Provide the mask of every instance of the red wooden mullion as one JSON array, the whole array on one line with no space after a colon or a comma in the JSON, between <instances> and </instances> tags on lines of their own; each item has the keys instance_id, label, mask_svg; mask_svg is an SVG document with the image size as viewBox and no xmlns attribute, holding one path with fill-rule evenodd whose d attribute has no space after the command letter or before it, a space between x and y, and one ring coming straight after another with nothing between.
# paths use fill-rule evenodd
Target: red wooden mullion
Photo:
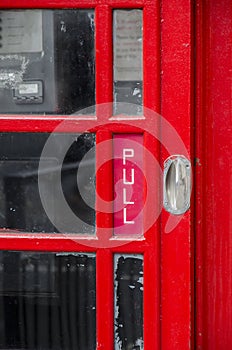
<instances>
[{"instance_id":1,"label":"red wooden mullion","mask_svg":"<svg viewBox=\"0 0 232 350\"><path fill-rule=\"evenodd\" d=\"M108 110L104 106L97 111L102 111L98 120L92 116L63 116L59 115L43 116L35 116L3 115L0 116L0 130L3 132L52 132L56 127L59 132L77 132L79 133L88 131L89 132L95 132L102 128L110 132L121 133L141 133L143 130L145 119L136 120L136 118L128 121L124 117L124 120L118 121L118 125L114 125L111 120L104 120L105 116L104 112ZM101 115L103 120L100 119ZM146 122L149 124L149 121Z\"/></svg>"},{"instance_id":2,"label":"red wooden mullion","mask_svg":"<svg viewBox=\"0 0 232 350\"><path fill-rule=\"evenodd\" d=\"M85 120L81 117L71 118L63 116L47 116L43 117L39 116L33 116L29 117L23 116L14 116L13 115L4 117L0 116L0 131L3 132L53 132L57 128L57 132L75 132L80 133L92 130L95 125L93 118L90 118Z\"/></svg>"},{"instance_id":3,"label":"red wooden mullion","mask_svg":"<svg viewBox=\"0 0 232 350\"><path fill-rule=\"evenodd\" d=\"M112 102L113 81L112 72L112 12L110 7L105 5L99 5L96 9L96 86L96 104L107 103L106 108L102 107L96 109L97 118L103 123L108 121L113 112L109 102ZM114 306L113 261L112 253L109 248L104 249L98 249L97 253L96 284L96 298L97 332L96 336L97 340L97 350L110 349L114 349ZM97 172L96 182L98 195L103 197L104 200L112 200L112 194L113 190L112 186L113 182L112 164L109 161L102 170ZM97 238L101 241L106 242L113 235L112 226L112 214L101 213L97 200L96 204L97 214ZM104 153L97 150L96 157L96 167L98 168L99 161L103 161L105 156L112 156L112 147L107 147ZM111 139L111 132L102 130L97 133L97 144Z\"/></svg>"},{"instance_id":4,"label":"red wooden mullion","mask_svg":"<svg viewBox=\"0 0 232 350\"><path fill-rule=\"evenodd\" d=\"M154 214L159 210L161 197L160 188L162 188L160 176L158 169L152 169L150 164L145 155L144 160L144 168L146 180L150 185L149 194L149 198L147 198L149 205L146 211L144 211L144 224L149 220L151 215L153 215L155 219L153 224L145 234L146 242L148 246L144 254L144 339L145 349L152 349L156 350L160 349L160 287L160 259L161 255L160 248L161 250L160 242L161 228L159 216ZM160 153L159 145L156 139L145 132L144 137L144 149L152 153L154 157L159 161Z\"/></svg>"},{"instance_id":5,"label":"red wooden mullion","mask_svg":"<svg viewBox=\"0 0 232 350\"><path fill-rule=\"evenodd\" d=\"M96 252L95 244L92 245L88 244L90 238L80 239L79 235L74 235L62 234L64 235L56 234L40 234L38 233L34 234L16 233L18 234L6 233L2 234L0 230L0 250L3 250L40 251L61 252L59 251L78 252Z\"/></svg>"},{"instance_id":6,"label":"red wooden mullion","mask_svg":"<svg viewBox=\"0 0 232 350\"><path fill-rule=\"evenodd\" d=\"M112 44L113 46L112 25L112 12L111 8L107 5L100 5L96 7L95 16L95 21L96 25L95 29L96 41L96 101L97 107L96 112L97 116L103 123L108 121L112 114L112 105L109 103L113 102L113 51ZM98 105L104 103L108 105L98 107Z\"/></svg>"},{"instance_id":7,"label":"red wooden mullion","mask_svg":"<svg viewBox=\"0 0 232 350\"><path fill-rule=\"evenodd\" d=\"M96 137L96 145L106 142L106 146L103 146L104 150L98 150L98 147L96 147L96 191L97 195L96 206L96 215L97 237L102 246L107 246L107 242L113 235L113 214L112 216L113 207L112 203L113 199L113 168L112 159L113 155L112 144L112 133L107 130L102 129L97 132ZM106 204L106 207L102 208L99 202L103 199ZM99 165L104 164L103 167Z\"/></svg>"},{"instance_id":8,"label":"red wooden mullion","mask_svg":"<svg viewBox=\"0 0 232 350\"><path fill-rule=\"evenodd\" d=\"M162 116L168 120L173 125L184 142L189 154L191 150L190 136L191 138L192 116L192 45L192 9L190 0L162 0L162 64L161 68L162 76ZM191 317L192 307L192 292L193 288L192 279L192 268L193 242L191 228L190 230L191 215L190 211L186 212L182 219L173 231L169 233L165 233L165 225L169 214L163 211L162 216L162 256L161 260L162 272L162 321L161 325L162 346L162 350L170 350L189 349L194 347L191 338L193 325ZM169 155L163 148L162 152L163 160Z\"/></svg>"},{"instance_id":9,"label":"red wooden mullion","mask_svg":"<svg viewBox=\"0 0 232 350\"><path fill-rule=\"evenodd\" d=\"M148 0L146 4L143 9L143 73L143 100L144 106L158 113L160 112L160 42L161 38L160 25L160 0L154 0L149 3ZM146 109L145 114L146 116ZM148 121L149 124L149 118Z\"/></svg>"},{"instance_id":10,"label":"red wooden mullion","mask_svg":"<svg viewBox=\"0 0 232 350\"><path fill-rule=\"evenodd\" d=\"M114 349L114 290L114 286L113 277L114 279L113 257L112 252L108 249L100 249L97 251L96 272L96 280L97 286L96 305L97 327L97 350L107 350Z\"/></svg>"}]
</instances>

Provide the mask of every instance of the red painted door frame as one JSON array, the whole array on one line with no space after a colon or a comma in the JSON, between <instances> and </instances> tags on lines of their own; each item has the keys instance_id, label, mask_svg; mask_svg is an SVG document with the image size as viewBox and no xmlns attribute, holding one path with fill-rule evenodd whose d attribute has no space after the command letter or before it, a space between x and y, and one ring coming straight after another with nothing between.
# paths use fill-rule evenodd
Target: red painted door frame
<instances>
[{"instance_id":1,"label":"red painted door frame","mask_svg":"<svg viewBox=\"0 0 232 350\"><path fill-rule=\"evenodd\" d=\"M226 350L232 348L232 200L232 165L231 161L232 141L232 18L232 4L230 0L208 0L204 1L196 1L196 94L196 124L195 128L196 136L196 222L196 292L197 297L196 310L196 339L197 349L210 350Z\"/></svg>"},{"instance_id":2,"label":"red painted door frame","mask_svg":"<svg viewBox=\"0 0 232 350\"><path fill-rule=\"evenodd\" d=\"M193 348L193 292L193 232L191 228L192 211L188 211L171 233L165 233L165 228L169 215L163 209L161 217L145 235L145 240L132 242L124 246L112 249L92 248L78 243L71 239L57 235L52 237L41 235L36 237L11 235L0 235L0 249L59 251L91 251L97 253L97 310L101 310L97 315L97 350L113 350L113 261L112 257L114 253L144 253L144 334L145 350L181 350ZM176 130L191 157L193 150L192 132L193 118L193 16L191 0L165 0L161 1L145 0L101 0L95 1L33 0L1 0L1 7L26 8L49 8L64 7L95 8L96 22L96 103L99 104L112 101L113 97L112 88L113 84L112 73L112 8L143 8L144 37L144 106L161 114ZM1 131L12 131L51 132L64 118L60 116L16 116L2 115L0 119ZM67 132L79 132L95 127L94 120L83 120L76 123L75 117L67 118L62 131ZM113 132L127 133L136 129L112 125L97 132L97 142L110 139ZM144 142L149 151L160 153L160 165L170 155L164 147L158 146L152 139L145 135ZM109 122L112 110L96 109L97 116L103 125ZM143 120L129 118L135 127L143 129L143 123L150 125L149 114ZM97 212L97 224L102 227L113 218ZM97 181L97 189L111 199L111 191L105 193L105 183L100 177ZM105 176L112 180L112 169L105 169ZM106 228L104 239L109 237L110 231ZM149 167L145 165L147 176L151 176Z\"/></svg>"}]
</instances>

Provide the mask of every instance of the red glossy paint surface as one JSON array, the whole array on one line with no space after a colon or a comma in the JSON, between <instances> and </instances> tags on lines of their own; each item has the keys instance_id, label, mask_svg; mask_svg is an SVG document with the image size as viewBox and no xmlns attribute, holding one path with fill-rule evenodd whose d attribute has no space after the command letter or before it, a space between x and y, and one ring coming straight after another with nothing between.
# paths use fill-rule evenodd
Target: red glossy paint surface
<instances>
[{"instance_id":1,"label":"red glossy paint surface","mask_svg":"<svg viewBox=\"0 0 232 350\"><path fill-rule=\"evenodd\" d=\"M109 239L113 234L113 213L101 212L100 199L96 204L96 219L97 225L96 238L66 236L56 235L34 235L0 234L0 249L55 251L88 251L95 252L97 256L97 350L112 350L114 346L113 325L114 320L113 297L114 293L113 278L113 253L139 253L144 255L144 350L151 350L185 350L191 347L191 311L192 301L191 297L192 265L191 257L192 251L192 238L190 228L191 213L187 213L175 229L169 234L165 234L165 224L169 215L163 212L160 220L156 221L144 234L143 239L128 241L117 237L118 244ZM13 0L1 0L1 7L49 8L64 7L95 8L96 58L96 103L112 102L113 94L112 78L113 74L112 49L112 8L143 8L144 105L159 113L174 126L186 145L187 150L191 153L192 99L192 77L191 73L192 57L192 11L189 0L163 0L161 5L158 0L139 0L133 1L125 0L69 1L49 0ZM113 139L113 134L141 133L145 124L147 128L160 128L158 121L150 120L149 112L139 119L137 116L128 118L130 126L119 125L113 116L111 106L96 108L97 121L91 116L80 119L74 117L48 116L0 116L0 130L5 131L29 131L33 132L52 131L61 121L66 120L62 128L64 132L77 132L97 129L96 144ZM143 224L148 220L161 199L162 184L155 169L152 168L145 154L142 163L146 180L152 183L151 192L154 199L143 213ZM97 172L96 185L98 194L110 203L113 198L113 164L109 162ZM146 131L143 136L143 144L160 163L169 155L162 146ZM104 153L96 152L96 166L113 154L113 147L108 147Z\"/></svg>"},{"instance_id":2,"label":"red glossy paint surface","mask_svg":"<svg viewBox=\"0 0 232 350\"><path fill-rule=\"evenodd\" d=\"M191 157L191 143L192 109L191 103L193 94L192 77L192 10L190 1L178 1L175 6L173 1L162 1L162 22L161 26L162 40L161 44L162 50L161 70L162 74L162 95L161 114L165 118L173 125L184 142ZM191 317L191 310L193 306L193 285L191 282L193 278L192 264L193 242L190 226L191 218L191 213L189 210L184 216L182 220L171 233L165 233L165 225L168 217L167 213L163 213L162 220L161 265L162 287L162 349L168 350L171 349L189 349L194 347L191 337L193 330L193 323ZM162 153L163 160L169 156L163 148Z\"/></svg>"},{"instance_id":3,"label":"red glossy paint surface","mask_svg":"<svg viewBox=\"0 0 232 350\"><path fill-rule=\"evenodd\" d=\"M197 310L197 349L212 350L226 350L232 348L232 202L232 165L231 161L232 139L232 105L231 101L232 91L232 4L230 0L219 1L208 0L203 2L197 1L196 7L197 31L196 41L197 45L196 79L197 83L196 136L196 170L197 178L196 207L197 219L196 224L197 260L196 264Z\"/></svg>"}]
</instances>

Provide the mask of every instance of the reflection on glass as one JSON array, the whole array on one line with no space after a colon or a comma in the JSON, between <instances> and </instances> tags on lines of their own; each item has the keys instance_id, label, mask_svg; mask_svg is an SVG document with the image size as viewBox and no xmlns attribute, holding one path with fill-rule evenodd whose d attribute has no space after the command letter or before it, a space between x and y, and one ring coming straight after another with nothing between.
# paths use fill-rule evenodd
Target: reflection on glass
<instances>
[{"instance_id":1,"label":"reflection on glass","mask_svg":"<svg viewBox=\"0 0 232 350\"><path fill-rule=\"evenodd\" d=\"M38 170L41 152L50 134L46 133L0 133L0 227L6 232L10 230L16 230L16 232L55 232L82 233L95 234L95 176L95 157L94 150L89 161L82 160L85 155L95 144L95 134L52 134L50 139L52 139L51 154L47 154L47 158L42 159L43 169L41 176L41 180L47 191L48 205L49 210L45 211L42 205L38 184ZM61 184L62 192L66 203L71 212L79 219L78 223L66 222L67 218L64 215L60 207L60 198L58 195L59 184ZM83 167L82 176L77 186L77 173L81 163ZM82 198L80 191L88 194L88 205ZM63 158L63 148L66 144L70 145L67 152ZM62 225L64 231L59 231ZM49 219L46 214L50 213Z\"/></svg>"},{"instance_id":2,"label":"reflection on glass","mask_svg":"<svg viewBox=\"0 0 232 350\"><path fill-rule=\"evenodd\" d=\"M83 350L96 350L96 264L94 255L77 253L41 253L2 251L0 255L0 349L11 349L70 350L76 349Z\"/></svg>"},{"instance_id":3,"label":"reflection on glass","mask_svg":"<svg viewBox=\"0 0 232 350\"><path fill-rule=\"evenodd\" d=\"M115 350L130 350L134 349L139 350L143 350L143 255L127 255L125 254L121 255L117 254L114 258L115 280Z\"/></svg>"},{"instance_id":4,"label":"reflection on glass","mask_svg":"<svg viewBox=\"0 0 232 350\"><path fill-rule=\"evenodd\" d=\"M86 10L75 9L55 10L23 10L0 10L0 26L1 30L0 41L0 113L63 114L78 114L78 110L91 106L95 104L95 76L94 31L94 11L90 9Z\"/></svg>"},{"instance_id":5,"label":"reflection on glass","mask_svg":"<svg viewBox=\"0 0 232 350\"><path fill-rule=\"evenodd\" d=\"M143 78L142 69L142 53L143 49L142 38L142 10L136 9L138 10L114 10L114 17L113 26L114 40L113 42L114 46L114 102L123 102L136 104L138 105L133 111L133 108L125 111L123 108L116 104L115 110L115 114L142 114L142 82Z\"/></svg>"}]
</instances>

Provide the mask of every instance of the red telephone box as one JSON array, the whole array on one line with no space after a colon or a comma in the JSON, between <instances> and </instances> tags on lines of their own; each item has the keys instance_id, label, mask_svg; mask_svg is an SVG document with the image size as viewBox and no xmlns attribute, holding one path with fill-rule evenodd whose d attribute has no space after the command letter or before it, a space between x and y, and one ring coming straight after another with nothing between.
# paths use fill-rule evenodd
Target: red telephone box
<instances>
[{"instance_id":1,"label":"red telephone box","mask_svg":"<svg viewBox=\"0 0 232 350\"><path fill-rule=\"evenodd\" d=\"M204 67L210 57L210 69L220 62L213 55L217 47L208 29L203 33L205 17L211 26L214 22L213 11L220 13L214 35L216 41L219 30L223 26L222 13L229 18L230 4L226 0L221 8L208 1L208 6L186 0L158 1L142 0L54 1L2 0L0 14L0 176L0 249L0 306L0 349L151 350L190 349L226 349L225 344L229 345L229 337L223 342L219 336L214 346L204 334L209 326L210 309L200 322L204 311L204 300L210 301L195 276L202 278L211 271L200 252L209 243L198 238L205 229L209 236L209 229L205 224L210 215L194 207L197 202L207 203L199 187L214 182L201 175L200 169L195 175L193 158L198 154L206 161L210 156L203 151L199 135L202 130L207 134L207 149L211 150L214 131L208 133L201 120L204 100L210 108L210 96L202 94L202 87L215 89L213 77ZM198 188L193 187L190 206L189 200L193 178L197 179ZM205 264L203 276L200 271L201 263ZM227 41L221 38L222 49ZM228 68L230 58L224 58ZM203 220L204 230L197 220Z\"/></svg>"}]
</instances>

